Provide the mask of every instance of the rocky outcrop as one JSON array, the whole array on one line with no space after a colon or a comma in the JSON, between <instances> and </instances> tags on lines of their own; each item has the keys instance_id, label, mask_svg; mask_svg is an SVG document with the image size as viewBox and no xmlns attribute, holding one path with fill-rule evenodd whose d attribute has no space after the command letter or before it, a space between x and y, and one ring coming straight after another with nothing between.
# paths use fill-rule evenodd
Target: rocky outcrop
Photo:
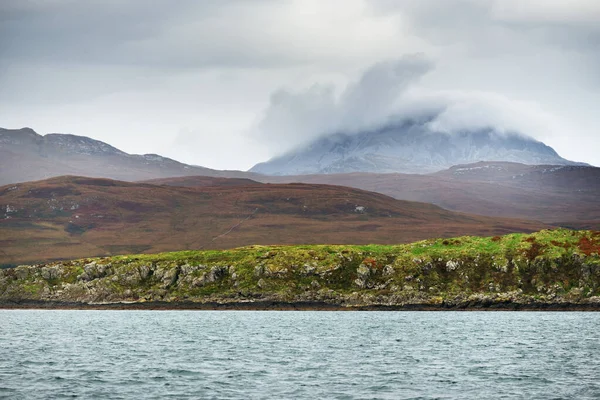
<instances>
[{"instance_id":1,"label":"rocky outcrop","mask_svg":"<svg viewBox=\"0 0 600 400\"><path fill-rule=\"evenodd\" d=\"M329 307L373 308L498 308L600 308L600 232L558 230L544 231L530 235L511 235L489 238L466 237L425 241L399 246L355 246L251 247L219 252L186 252L185 257L174 254L104 258L26 266L0 270L0 304L4 307L32 304L69 304L82 306L118 304L187 304L206 305L265 304L317 304Z\"/></svg>"}]
</instances>

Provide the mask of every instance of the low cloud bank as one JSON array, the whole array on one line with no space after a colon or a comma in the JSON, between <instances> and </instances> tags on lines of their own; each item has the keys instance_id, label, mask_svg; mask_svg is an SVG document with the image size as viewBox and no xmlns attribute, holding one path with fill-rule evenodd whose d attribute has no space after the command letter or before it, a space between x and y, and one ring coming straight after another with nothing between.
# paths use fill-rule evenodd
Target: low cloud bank
<instances>
[{"instance_id":1,"label":"low cloud bank","mask_svg":"<svg viewBox=\"0 0 600 400\"><path fill-rule=\"evenodd\" d=\"M557 122L537 104L511 99L498 94L478 91L438 91L428 89L421 84L421 79L435 67L435 62L422 54L416 54L377 63L368 68L355 80L340 91L332 84L316 83L303 91L295 92L280 88L271 95L270 103L255 128L255 135L262 139L268 140L271 146L281 152L289 151L323 136L341 132L350 134L372 130L407 120L420 121L430 130L451 133L490 128L502 135L509 132L535 137L544 136Z\"/></svg>"}]
</instances>

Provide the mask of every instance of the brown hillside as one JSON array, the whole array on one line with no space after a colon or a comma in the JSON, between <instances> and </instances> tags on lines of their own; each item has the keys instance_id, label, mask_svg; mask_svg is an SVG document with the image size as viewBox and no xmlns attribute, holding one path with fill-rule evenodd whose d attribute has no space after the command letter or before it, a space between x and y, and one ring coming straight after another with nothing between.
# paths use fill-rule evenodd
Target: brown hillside
<instances>
[{"instance_id":1,"label":"brown hillside","mask_svg":"<svg viewBox=\"0 0 600 400\"><path fill-rule=\"evenodd\" d=\"M585 166L533 166L514 163L483 162L475 164L457 166L431 175L351 173L347 174L315 175L253 178L265 182L301 182L317 184L333 184L353 187L385 194L398 199L431 203L450 210L483 215L538 220L548 223L568 227L584 227L588 229L600 229L600 168Z\"/></svg>"},{"instance_id":2,"label":"brown hillside","mask_svg":"<svg viewBox=\"0 0 600 400\"><path fill-rule=\"evenodd\" d=\"M451 212L429 204L396 200L384 195L345 187L305 184L265 184L207 186L196 188L175 187L78 177L60 177L47 180L0 187L0 263L6 264L101 255L188 249L228 248L250 244L379 243L402 243L431 237L467 235L495 235L510 232L537 230L546 227L541 223L508 219L497 219Z\"/></svg>"},{"instance_id":3,"label":"brown hillside","mask_svg":"<svg viewBox=\"0 0 600 400\"><path fill-rule=\"evenodd\" d=\"M242 178L228 178L205 176L181 176L183 177L161 178L143 181L143 183L162 185L185 187L196 187L219 186L237 186L254 185L252 184L260 185L261 183L252 179Z\"/></svg>"}]
</instances>

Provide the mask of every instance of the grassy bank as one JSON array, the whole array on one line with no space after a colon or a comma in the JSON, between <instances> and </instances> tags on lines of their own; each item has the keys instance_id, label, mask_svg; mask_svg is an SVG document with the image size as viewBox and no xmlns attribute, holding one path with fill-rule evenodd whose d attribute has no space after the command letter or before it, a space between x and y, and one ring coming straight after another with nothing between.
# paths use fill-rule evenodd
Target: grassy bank
<instances>
[{"instance_id":1,"label":"grassy bank","mask_svg":"<svg viewBox=\"0 0 600 400\"><path fill-rule=\"evenodd\" d=\"M464 237L421 241L410 244L393 246L381 245L353 246L320 245L300 246L254 246L222 251L190 251L76 260L0 270L0 302L6 304L84 304L114 303L155 304L317 304L340 307L392 307L403 306L440 307L491 307L499 305L554 305L559 304L600 305L600 232L558 229L541 231L533 234L512 234L500 237Z\"/></svg>"}]
</instances>

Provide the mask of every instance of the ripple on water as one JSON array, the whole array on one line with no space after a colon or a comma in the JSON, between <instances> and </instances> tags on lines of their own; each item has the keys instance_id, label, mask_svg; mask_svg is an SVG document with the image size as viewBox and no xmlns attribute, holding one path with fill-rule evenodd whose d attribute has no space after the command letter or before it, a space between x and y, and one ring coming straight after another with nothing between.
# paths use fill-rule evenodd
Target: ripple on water
<instances>
[{"instance_id":1,"label":"ripple on water","mask_svg":"<svg viewBox=\"0 0 600 400\"><path fill-rule=\"evenodd\" d=\"M600 323L595 313L443 312L353 312L168 311L18 311L0 310L0 399L104 398L117 399L267 398L408 399L524 398L531 399L563 398L600 399Z\"/></svg>"}]
</instances>

